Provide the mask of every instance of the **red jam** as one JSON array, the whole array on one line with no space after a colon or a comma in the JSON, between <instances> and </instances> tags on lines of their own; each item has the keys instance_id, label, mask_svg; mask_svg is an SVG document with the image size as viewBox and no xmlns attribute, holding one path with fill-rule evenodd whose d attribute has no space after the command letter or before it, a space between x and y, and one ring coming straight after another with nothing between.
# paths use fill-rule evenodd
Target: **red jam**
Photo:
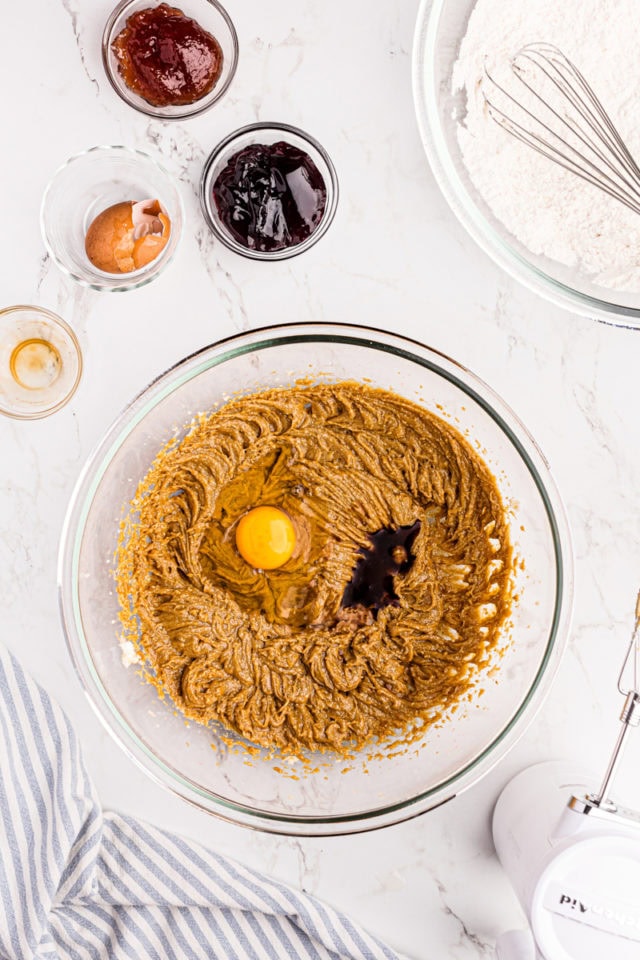
<instances>
[{"instance_id":1,"label":"red jam","mask_svg":"<svg viewBox=\"0 0 640 960\"><path fill-rule=\"evenodd\" d=\"M275 251L300 244L316 230L323 216L326 203L326 184L314 161L303 151L285 142L281 141L273 144L254 144L243 149L231 157L213 184L213 197L220 220L234 239L245 247L259 251Z\"/></svg>"},{"instance_id":2,"label":"red jam","mask_svg":"<svg viewBox=\"0 0 640 960\"><path fill-rule=\"evenodd\" d=\"M129 17L124 28L112 44L122 78L127 87L152 105L160 107L192 104L211 92L222 72L223 54L218 41L195 21L184 15L181 10L163 3L158 6L140 10Z\"/></svg>"}]
</instances>

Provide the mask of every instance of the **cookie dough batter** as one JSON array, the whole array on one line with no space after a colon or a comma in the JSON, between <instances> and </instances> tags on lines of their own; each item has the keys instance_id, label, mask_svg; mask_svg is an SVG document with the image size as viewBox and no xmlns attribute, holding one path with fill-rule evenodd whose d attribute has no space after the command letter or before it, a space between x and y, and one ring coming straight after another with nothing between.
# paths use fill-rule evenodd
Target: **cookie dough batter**
<instances>
[{"instance_id":1,"label":"cookie dough batter","mask_svg":"<svg viewBox=\"0 0 640 960\"><path fill-rule=\"evenodd\" d=\"M496 642L510 607L512 560L506 514L493 476L469 443L447 422L398 396L353 382L275 389L236 400L194 424L186 438L160 452L133 501L119 551L118 586L127 636L137 644L148 678L189 717L204 724L215 720L255 744L302 756L305 750L347 751L434 720L468 690L474 674ZM343 603L353 576L379 531L412 527L420 522L393 580L392 601L378 609ZM261 505L277 506L292 519L296 533L294 554L281 568L267 571L252 569L241 557L235 545L235 527L248 510Z\"/></svg>"}]
</instances>

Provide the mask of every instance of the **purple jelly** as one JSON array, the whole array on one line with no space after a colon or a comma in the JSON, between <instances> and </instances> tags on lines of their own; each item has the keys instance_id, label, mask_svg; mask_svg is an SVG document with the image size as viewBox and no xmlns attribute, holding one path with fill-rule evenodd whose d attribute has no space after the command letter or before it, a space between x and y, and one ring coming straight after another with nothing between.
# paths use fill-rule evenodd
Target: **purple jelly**
<instances>
[{"instance_id":1,"label":"purple jelly","mask_svg":"<svg viewBox=\"0 0 640 960\"><path fill-rule=\"evenodd\" d=\"M406 574L413 564L415 558L411 551L414 542L421 528L421 522L417 519L412 525L402 526L396 529L384 528L369 536L371 546L362 548L351 579L344 592L341 605L346 608L360 606L370 609L376 619L378 611L386 606L399 604L399 598L395 590L394 578Z\"/></svg>"},{"instance_id":2,"label":"purple jelly","mask_svg":"<svg viewBox=\"0 0 640 960\"><path fill-rule=\"evenodd\" d=\"M320 224L325 210L327 194L325 181L309 154L286 142L280 141L273 144L254 144L244 148L230 158L215 180L212 190L216 209L221 222L236 241L248 249L264 252L276 251L300 244L313 234Z\"/></svg>"}]
</instances>

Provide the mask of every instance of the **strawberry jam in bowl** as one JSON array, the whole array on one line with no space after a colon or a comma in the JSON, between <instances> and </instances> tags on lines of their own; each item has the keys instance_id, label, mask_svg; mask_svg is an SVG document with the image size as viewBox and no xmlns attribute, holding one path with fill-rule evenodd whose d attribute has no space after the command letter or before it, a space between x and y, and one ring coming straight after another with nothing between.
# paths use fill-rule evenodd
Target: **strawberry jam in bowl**
<instances>
[{"instance_id":1,"label":"strawberry jam in bowl","mask_svg":"<svg viewBox=\"0 0 640 960\"><path fill-rule=\"evenodd\" d=\"M238 56L238 40L233 24L224 8L214 0L187 0L177 5L151 0L124 0L112 13L105 27L102 45L103 63L110 83L121 98L132 107L147 115L167 119L183 119L203 113L224 95L234 77Z\"/></svg>"}]
</instances>

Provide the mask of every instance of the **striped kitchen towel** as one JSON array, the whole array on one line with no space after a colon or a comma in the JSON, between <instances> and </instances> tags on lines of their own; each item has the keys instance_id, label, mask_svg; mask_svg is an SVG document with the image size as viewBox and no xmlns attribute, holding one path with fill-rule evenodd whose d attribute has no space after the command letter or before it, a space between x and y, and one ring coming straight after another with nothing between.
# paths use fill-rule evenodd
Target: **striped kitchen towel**
<instances>
[{"instance_id":1,"label":"striped kitchen towel","mask_svg":"<svg viewBox=\"0 0 640 960\"><path fill-rule=\"evenodd\" d=\"M358 958L364 960L397 960L398 955L331 908L317 900L192 843L131 818L103 812L83 763L78 741L64 712L26 675L12 655L0 645L0 960L151 960L205 958L209 960L261 960Z\"/></svg>"}]
</instances>

